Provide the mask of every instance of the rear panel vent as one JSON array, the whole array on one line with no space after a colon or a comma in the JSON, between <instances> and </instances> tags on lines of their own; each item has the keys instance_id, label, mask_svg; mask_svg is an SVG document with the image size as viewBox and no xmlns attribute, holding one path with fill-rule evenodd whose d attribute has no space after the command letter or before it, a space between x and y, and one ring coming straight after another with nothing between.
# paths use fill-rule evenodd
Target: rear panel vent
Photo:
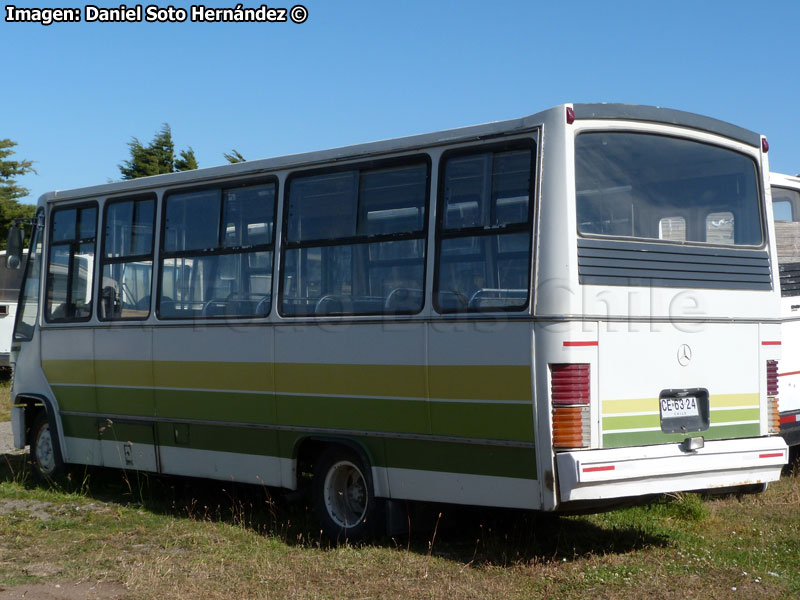
<instances>
[{"instance_id":1,"label":"rear panel vent","mask_svg":"<svg viewBox=\"0 0 800 600\"><path fill-rule=\"evenodd\" d=\"M587 239L578 239L578 252L579 283L584 284L631 286L766 290L772 289L769 256L765 250L738 250L708 247L636 242L627 242Z\"/></svg>"}]
</instances>

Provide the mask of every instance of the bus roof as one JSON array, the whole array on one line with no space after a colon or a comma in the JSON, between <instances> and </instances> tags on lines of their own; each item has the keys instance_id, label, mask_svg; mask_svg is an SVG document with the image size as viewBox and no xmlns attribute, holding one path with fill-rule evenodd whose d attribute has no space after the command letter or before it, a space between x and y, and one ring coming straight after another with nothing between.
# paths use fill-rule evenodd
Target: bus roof
<instances>
[{"instance_id":1,"label":"bus roof","mask_svg":"<svg viewBox=\"0 0 800 600\"><path fill-rule=\"evenodd\" d=\"M577 120L600 119L618 119L672 124L714 133L754 146L760 146L760 135L729 123L693 113L659 107L609 103L593 103L589 104L560 105L538 113L520 118L360 144L330 149L159 175L80 188L47 192L39 198L39 202L54 202L101 195L127 193L183 184L200 183L226 177L267 174L278 170L319 165L398 152L407 152L440 145L522 133L541 125L545 117L555 112L563 112L567 106L572 106Z\"/></svg>"}]
</instances>

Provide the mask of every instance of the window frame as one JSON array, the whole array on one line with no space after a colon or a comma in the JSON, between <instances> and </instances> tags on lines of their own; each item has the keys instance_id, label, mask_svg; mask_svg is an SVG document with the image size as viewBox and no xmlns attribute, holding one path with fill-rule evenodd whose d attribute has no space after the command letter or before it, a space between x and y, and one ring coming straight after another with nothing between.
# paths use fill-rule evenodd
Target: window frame
<instances>
[{"instance_id":1,"label":"window frame","mask_svg":"<svg viewBox=\"0 0 800 600\"><path fill-rule=\"evenodd\" d=\"M434 272L432 292L432 300L435 311L441 315L463 315L495 312L510 313L520 313L528 311L532 303L534 283L533 269L536 234L536 214L538 186L541 130L537 129L526 137L510 139L500 142L454 148L443 152L439 160L438 175L435 235ZM525 304L513 306L457 309L447 309L441 306L438 296L441 270L441 250L443 240L521 234L530 233L530 245L528 249L528 285ZM444 225L445 208L446 162L451 159L476 154L510 152L519 150L530 150L531 154L528 199L528 214L526 222L486 227L478 226L461 229L446 229Z\"/></svg>"},{"instance_id":2,"label":"window frame","mask_svg":"<svg viewBox=\"0 0 800 600\"><path fill-rule=\"evenodd\" d=\"M45 255L44 232L45 212L44 208L39 208L35 213L29 247L18 299L14 325L12 332L11 343L32 341L36 326L39 322L39 316L43 313L41 304L43 296L42 291L42 276L44 272ZM30 335L20 333L20 324L24 316L24 311L26 300L26 287L32 262L35 264L36 247L34 242L39 242L41 247L39 261L39 272L37 284L35 288L36 296L36 312L31 330Z\"/></svg>"},{"instance_id":3,"label":"window frame","mask_svg":"<svg viewBox=\"0 0 800 600\"><path fill-rule=\"evenodd\" d=\"M349 317L376 317L407 316L420 314L425 308L425 304L428 254L428 244L431 202L432 159L428 152L350 163L339 166L293 171L287 176L283 192L283 207L279 267L279 274L277 304L277 313L281 318L292 319L319 319ZM422 263L422 302L418 310L401 311L359 312L337 312L333 314L292 314L283 312L284 286L284 276L287 250L301 250L305 248L320 248L338 246L368 246L375 243L411 240L423 240ZM362 172L367 171L415 165L424 165L426 169L424 212L422 226L419 231L384 234L360 235L350 236L334 239L324 239L289 242L288 237L290 195L292 182L296 179L358 170L356 193L356 223L360 212L360 184Z\"/></svg>"},{"instance_id":4,"label":"window frame","mask_svg":"<svg viewBox=\"0 0 800 600\"><path fill-rule=\"evenodd\" d=\"M800 210L795 210L800 208L800 189L778 184L771 184L771 193L773 189L778 189L785 192L789 192L796 196L797 204L790 198L780 200L777 202L785 202L789 203L792 215L792 219L789 221L779 221L774 218L774 210L773 213L773 221L780 222L800 222ZM775 205L775 200L772 198L772 204Z\"/></svg>"},{"instance_id":5,"label":"window frame","mask_svg":"<svg viewBox=\"0 0 800 600\"><path fill-rule=\"evenodd\" d=\"M152 264L150 302L147 315L143 317L129 317L107 318L102 317L100 313L100 302L97 303L96 310L98 320L102 322L137 321L147 320L153 312L153 303L152 299L153 285L152 276L155 271L155 241L157 232L158 198L155 193L145 193L119 197L108 198L105 202L103 208L101 250L98 270L97 293L97 298L101 298L102 290L103 269L108 264L121 264L146 260L150 260ZM120 257L106 258L106 227L109 206L125 202L146 201L151 199L154 203L153 210L152 237L149 254L133 255Z\"/></svg>"},{"instance_id":6,"label":"window frame","mask_svg":"<svg viewBox=\"0 0 800 600\"><path fill-rule=\"evenodd\" d=\"M267 319L271 313L274 300L272 293L274 285L270 286L270 301L267 313L263 315L209 315L195 314L184 316L161 315L161 305L163 288L163 271L165 259L196 258L266 252L272 251L271 272L273 282L276 271L275 267L276 227L280 183L277 176L271 175L234 181L227 181L191 187L170 189L164 192L161 199L160 216L161 222L158 228L159 242L155 311L156 318L160 321L229 320L233 319L242 320ZM225 210L224 192L250 187L263 186L274 184L272 240L270 244L247 246L234 246L228 247L221 245L211 250L165 251L166 230L166 214L168 201L170 196L216 190L220 192L220 229L223 225L222 220ZM218 238L218 245L223 241Z\"/></svg>"},{"instance_id":7,"label":"window frame","mask_svg":"<svg viewBox=\"0 0 800 600\"><path fill-rule=\"evenodd\" d=\"M95 302L94 291L96 286L94 280L91 287L92 295L88 309L88 315L83 318L67 318L51 319L48 315L48 295L51 290L50 283L51 252L53 245L54 223L54 214L60 211L74 209L78 211L88 208L95 208L96 212L95 223L94 247L95 255L92 277L96 277L97 263L97 258L99 219L100 215L99 204L97 200L52 205L48 217L48 229L46 259L46 267L43 271L44 278L43 315L46 323L56 325L74 323L85 323L91 321L95 310ZM70 256L68 267L67 300L67 306L72 293L72 281L75 253L71 252L75 245L80 246L83 240L87 240L91 238L75 238L69 242ZM76 233L79 233L79 223L76 219ZM66 246L66 242L56 242L56 245Z\"/></svg>"},{"instance_id":8,"label":"window frame","mask_svg":"<svg viewBox=\"0 0 800 600\"><path fill-rule=\"evenodd\" d=\"M761 166L759 162L753 155L722 144L690 137L660 131L632 129L608 129L592 127L575 131L573 140L572 162L575 222L574 226L577 238L588 239L607 240L688 246L697 246L711 248L720 248L732 250L756 250L765 249L768 245L767 227L765 220L765 196ZM575 149L577 138L582 135L593 133L626 134L675 139L724 150L747 158L752 164L754 168L754 178L757 189L759 222L761 241L758 245L732 244L727 245L702 241L686 240L681 242L677 242L648 237L623 236L608 234L584 233L580 231L580 226L577 210L577 153ZM703 228L708 215L721 210L729 210L730 207L711 206L702 216ZM687 221L687 232L690 225Z\"/></svg>"}]
</instances>

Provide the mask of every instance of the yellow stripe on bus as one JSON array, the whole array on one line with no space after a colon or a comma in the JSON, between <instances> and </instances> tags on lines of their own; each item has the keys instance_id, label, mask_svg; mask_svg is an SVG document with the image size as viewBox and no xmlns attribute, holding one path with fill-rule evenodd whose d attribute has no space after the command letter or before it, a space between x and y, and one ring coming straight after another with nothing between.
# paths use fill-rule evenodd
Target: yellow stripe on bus
<instances>
[{"instance_id":1,"label":"yellow stripe on bus","mask_svg":"<svg viewBox=\"0 0 800 600\"><path fill-rule=\"evenodd\" d=\"M653 412L659 412L659 398L645 398L643 399L607 399L602 401L602 415L607 416L619 414L627 414ZM711 394L710 396L710 406L711 410L722 408L747 407L757 406L759 402L759 393L741 394Z\"/></svg>"}]
</instances>

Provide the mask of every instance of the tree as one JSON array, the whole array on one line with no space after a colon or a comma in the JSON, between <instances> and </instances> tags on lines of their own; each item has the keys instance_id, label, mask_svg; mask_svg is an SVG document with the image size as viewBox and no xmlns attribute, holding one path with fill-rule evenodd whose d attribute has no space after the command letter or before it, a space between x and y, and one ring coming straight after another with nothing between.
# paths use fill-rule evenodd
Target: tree
<instances>
[{"instance_id":1,"label":"tree","mask_svg":"<svg viewBox=\"0 0 800 600\"><path fill-rule=\"evenodd\" d=\"M223 153L224 158L230 163L235 163L246 162L246 160L236 149L232 149L231 153Z\"/></svg>"},{"instance_id":2,"label":"tree","mask_svg":"<svg viewBox=\"0 0 800 600\"><path fill-rule=\"evenodd\" d=\"M35 212L35 205L22 204L17 200L27 196L30 191L26 188L18 185L15 178L35 171L31 160L12 160L7 158L14 154L13 148L18 144L10 139L0 139L0 246L5 247L8 231L15 218L32 218Z\"/></svg>"},{"instance_id":3,"label":"tree","mask_svg":"<svg viewBox=\"0 0 800 600\"><path fill-rule=\"evenodd\" d=\"M193 150L190 146L187 150L182 150L180 153L180 158L175 160L175 171L197 170L198 166Z\"/></svg>"},{"instance_id":4,"label":"tree","mask_svg":"<svg viewBox=\"0 0 800 600\"><path fill-rule=\"evenodd\" d=\"M123 179L135 179L141 177L197 169L198 165L192 147L180 152L180 158L176 159L175 150L170 127L168 123L164 123L149 145L145 146L135 136L128 144L131 158L122 162L119 166Z\"/></svg>"}]
</instances>

